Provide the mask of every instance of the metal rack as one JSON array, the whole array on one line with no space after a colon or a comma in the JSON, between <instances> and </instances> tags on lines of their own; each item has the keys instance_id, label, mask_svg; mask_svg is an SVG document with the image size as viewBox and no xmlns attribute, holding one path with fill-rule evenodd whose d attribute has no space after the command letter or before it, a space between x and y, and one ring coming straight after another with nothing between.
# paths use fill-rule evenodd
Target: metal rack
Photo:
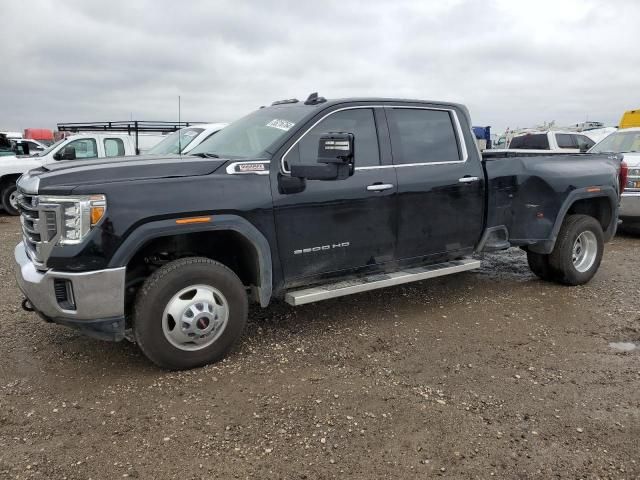
<instances>
[{"instance_id":1,"label":"metal rack","mask_svg":"<svg viewBox=\"0 0 640 480\"><path fill-rule=\"evenodd\" d=\"M207 122L176 122L154 121L137 121L88 122L58 123L57 128L59 132L79 133L82 132L122 132L131 135L135 135L135 144L136 154L140 153L138 146L138 137L139 133L170 133L186 127L205 123Z\"/></svg>"}]
</instances>

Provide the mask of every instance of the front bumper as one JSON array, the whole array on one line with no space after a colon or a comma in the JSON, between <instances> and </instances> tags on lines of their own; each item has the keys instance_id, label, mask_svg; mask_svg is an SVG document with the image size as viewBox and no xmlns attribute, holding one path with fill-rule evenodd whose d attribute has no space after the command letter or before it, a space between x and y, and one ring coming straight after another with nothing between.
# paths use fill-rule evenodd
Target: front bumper
<instances>
[{"instance_id":1,"label":"front bumper","mask_svg":"<svg viewBox=\"0 0 640 480\"><path fill-rule=\"evenodd\" d=\"M121 340L124 336L124 308L126 267L85 272L39 271L27 255L24 244L20 242L14 250L15 263L14 270L18 286L36 311L47 320L77 328L94 337L112 340ZM71 310L67 304L61 305L56 296L54 288L54 280L64 280L70 282L75 305Z\"/></svg>"},{"instance_id":2,"label":"front bumper","mask_svg":"<svg viewBox=\"0 0 640 480\"><path fill-rule=\"evenodd\" d=\"M634 221L640 222L640 192L626 192L622 194L619 212L619 216L623 219L628 219L627 221Z\"/></svg>"}]
</instances>

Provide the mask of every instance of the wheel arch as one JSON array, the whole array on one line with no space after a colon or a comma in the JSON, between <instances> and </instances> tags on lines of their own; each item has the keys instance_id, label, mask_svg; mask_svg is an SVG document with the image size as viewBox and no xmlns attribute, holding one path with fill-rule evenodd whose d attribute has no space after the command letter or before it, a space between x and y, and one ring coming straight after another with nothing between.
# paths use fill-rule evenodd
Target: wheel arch
<instances>
[{"instance_id":1,"label":"wheel arch","mask_svg":"<svg viewBox=\"0 0 640 480\"><path fill-rule=\"evenodd\" d=\"M550 236L547 240L526 247L532 251L538 253L548 254L553 251L559 233L563 223L567 215L578 214L585 214L596 218L602 227L605 242L611 239L615 234L617 226L618 214L618 194L614 187L588 187L586 188L576 189L569 194L560 208L555 220Z\"/></svg>"},{"instance_id":2,"label":"wheel arch","mask_svg":"<svg viewBox=\"0 0 640 480\"><path fill-rule=\"evenodd\" d=\"M131 263L146 251L175 240L187 248L194 248L193 255L200 255L209 253L208 257L220 261L236 272L243 281L255 288L255 297L262 307L268 306L272 296L273 284L272 258L269 243L262 233L247 220L235 215L216 215L211 223L204 223L180 225L176 223L175 219L155 221L143 224L130 233L111 259L109 266L113 268L125 266L130 267ZM230 265L230 258L241 256L241 263L237 265Z\"/></svg>"},{"instance_id":3,"label":"wheel arch","mask_svg":"<svg viewBox=\"0 0 640 480\"><path fill-rule=\"evenodd\" d=\"M6 186L11 184L15 184L22 174L20 173L14 173L10 174L7 174L0 176L0 191L3 191Z\"/></svg>"}]
</instances>

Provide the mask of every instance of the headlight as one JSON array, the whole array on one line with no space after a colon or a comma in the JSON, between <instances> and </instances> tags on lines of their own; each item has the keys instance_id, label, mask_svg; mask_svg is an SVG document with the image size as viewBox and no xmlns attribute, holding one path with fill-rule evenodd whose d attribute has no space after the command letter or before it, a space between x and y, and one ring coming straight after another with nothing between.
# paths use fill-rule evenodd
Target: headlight
<instances>
[{"instance_id":1,"label":"headlight","mask_svg":"<svg viewBox=\"0 0 640 480\"><path fill-rule=\"evenodd\" d=\"M42 196L39 200L40 205L47 204L57 207L61 224L57 226L60 231L60 237L58 242L61 244L76 244L81 243L93 226L95 226L104 216L106 209L106 197L103 195L85 195L81 196Z\"/></svg>"},{"instance_id":2,"label":"headlight","mask_svg":"<svg viewBox=\"0 0 640 480\"><path fill-rule=\"evenodd\" d=\"M628 172L628 176L633 176L635 177L640 176L640 169L636 168L630 168Z\"/></svg>"}]
</instances>

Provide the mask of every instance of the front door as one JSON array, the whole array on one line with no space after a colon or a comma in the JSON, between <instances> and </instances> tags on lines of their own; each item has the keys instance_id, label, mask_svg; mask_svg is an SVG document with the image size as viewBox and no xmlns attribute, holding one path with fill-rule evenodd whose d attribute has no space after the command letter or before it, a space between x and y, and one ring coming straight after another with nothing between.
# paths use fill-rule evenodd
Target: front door
<instances>
[{"instance_id":1,"label":"front door","mask_svg":"<svg viewBox=\"0 0 640 480\"><path fill-rule=\"evenodd\" d=\"M286 283L291 284L299 279L376 266L393 260L396 243L396 177L393 167L382 168L374 108L355 107L332 112L309 130L305 132L284 156L279 167L283 175L288 175L289 164L317 164L318 143L321 136L330 132L346 132L354 134L354 175L344 180L321 181L307 179L305 188L301 193L279 194L277 181L273 182L274 213L277 231L279 253Z\"/></svg>"},{"instance_id":2,"label":"front door","mask_svg":"<svg viewBox=\"0 0 640 480\"><path fill-rule=\"evenodd\" d=\"M484 177L481 163L477 157L475 146L466 147L463 127L470 131L470 127L462 124L464 117L458 117L456 110L418 107L386 107L386 112L390 130L394 164L398 179L398 241L396 255L399 260L444 260L468 254L474 249L482 233L484 218Z\"/></svg>"}]
</instances>

